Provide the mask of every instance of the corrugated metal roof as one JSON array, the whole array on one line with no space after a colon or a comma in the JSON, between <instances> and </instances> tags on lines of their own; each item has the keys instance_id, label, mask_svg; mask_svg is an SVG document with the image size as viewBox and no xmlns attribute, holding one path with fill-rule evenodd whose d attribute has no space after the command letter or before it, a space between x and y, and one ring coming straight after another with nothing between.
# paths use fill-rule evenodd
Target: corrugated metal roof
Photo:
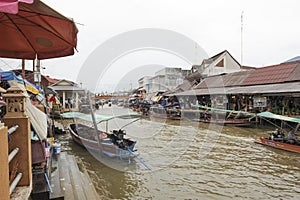
<instances>
[{"instance_id":1,"label":"corrugated metal roof","mask_svg":"<svg viewBox=\"0 0 300 200\"><path fill-rule=\"evenodd\" d=\"M266 67L258 68L250 75L245 79L242 85L252 85L265 84L278 83L288 81L288 79L291 74L295 69L299 64L299 62L295 62L291 63L284 63L277 65L270 66Z\"/></svg>"},{"instance_id":2,"label":"corrugated metal roof","mask_svg":"<svg viewBox=\"0 0 300 200\"><path fill-rule=\"evenodd\" d=\"M175 88L177 89L181 89L183 91L191 89L192 85L192 83L188 81L186 81L184 82Z\"/></svg>"},{"instance_id":3,"label":"corrugated metal roof","mask_svg":"<svg viewBox=\"0 0 300 200\"><path fill-rule=\"evenodd\" d=\"M51 88L55 90L56 91L86 91L83 89L78 87L70 86L48 86Z\"/></svg>"},{"instance_id":4,"label":"corrugated metal roof","mask_svg":"<svg viewBox=\"0 0 300 200\"><path fill-rule=\"evenodd\" d=\"M198 84L195 88L195 89L212 88L220 87L224 87L224 81L223 79L224 75L219 75L217 76L213 76L205 78L205 79Z\"/></svg>"},{"instance_id":5,"label":"corrugated metal roof","mask_svg":"<svg viewBox=\"0 0 300 200\"><path fill-rule=\"evenodd\" d=\"M189 90L192 88L192 83L188 81L186 81L176 87L174 90L168 91L164 93L163 94L163 95L167 95L175 93L177 93Z\"/></svg>"},{"instance_id":6,"label":"corrugated metal roof","mask_svg":"<svg viewBox=\"0 0 300 200\"><path fill-rule=\"evenodd\" d=\"M262 85L242 86L233 87L215 88L206 88L191 90L173 94L173 95L178 96L185 96L200 95L204 95L225 94L268 94L289 93L300 93L300 82L292 82L290 83L272 84Z\"/></svg>"},{"instance_id":7,"label":"corrugated metal roof","mask_svg":"<svg viewBox=\"0 0 300 200\"><path fill-rule=\"evenodd\" d=\"M213 76L205 78L204 80L195 87L195 89L200 89L210 87L208 88L221 87L238 86L242 85L244 80L252 73L255 71L253 70L248 70L246 71L242 71L231 73L230 74Z\"/></svg>"},{"instance_id":8,"label":"corrugated metal roof","mask_svg":"<svg viewBox=\"0 0 300 200\"><path fill-rule=\"evenodd\" d=\"M43 76L48 82L50 85L51 85L59 81L58 79L55 79L48 76Z\"/></svg>"},{"instance_id":9,"label":"corrugated metal roof","mask_svg":"<svg viewBox=\"0 0 300 200\"><path fill-rule=\"evenodd\" d=\"M296 81L300 80L300 63L295 67L294 71L292 71L288 78L287 77L286 81Z\"/></svg>"},{"instance_id":10,"label":"corrugated metal roof","mask_svg":"<svg viewBox=\"0 0 300 200\"><path fill-rule=\"evenodd\" d=\"M291 62L300 61L300 56L297 56L295 57L284 62L284 63Z\"/></svg>"},{"instance_id":11,"label":"corrugated metal roof","mask_svg":"<svg viewBox=\"0 0 300 200\"><path fill-rule=\"evenodd\" d=\"M245 79L255 71L256 70L248 70L246 71L241 71L233 73L232 73L225 75L224 79L225 81L225 86L238 86L242 85Z\"/></svg>"},{"instance_id":12,"label":"corrugated metal roof","mask_svg":"<svg viewBox=\"0 0 300 200\"><path fill-rule=\"evenodd\" d=\"M187 80L192 81L196 80L201 78L203 76L198 72L194 72L196 73L193 73L186 77Z\"/></svg>"},{"instance_id":13,"label":"corrugated metal roof","mask_svg":"<svg viewBox=\"0 0 300 200\"><path fill-rule=\"evenodd\" d=\"M228 89L227 92L231 94L267 94L290 93L296 93L300 92L300 82L292 82L290 83L270 84L265 85L261 85L245 86Z\"/></svg>"}]
</instances>

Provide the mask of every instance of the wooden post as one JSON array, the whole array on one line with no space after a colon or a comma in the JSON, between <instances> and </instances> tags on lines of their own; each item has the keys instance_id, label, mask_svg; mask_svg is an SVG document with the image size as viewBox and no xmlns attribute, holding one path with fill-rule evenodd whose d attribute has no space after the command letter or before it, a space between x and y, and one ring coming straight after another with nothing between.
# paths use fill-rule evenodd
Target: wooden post
<instances>
[{"instance_id":1,"label":"wooden post","mask_svg":"<svg viewBox=\"0 0 300 200\"><path fill-rule=\"evenodd\" d=\"M6 126L3 125L5 124L0 123L0 178L1 182L0 191L0 195L1 199L5 200L9 200L10 198L10 193L9 176L9 172L8 153L8 130Z\"/></svg>"},{"instance_id":2,"label":"wooden post","mask_svg":"<svg viewBox=\"0 0 300 200\"><path fill-rule=\"evenodd\" d=\"M34 74L35 70L35 60L33 60L33 67L32 71Z\"/></svg>"},{"instance_id":3,"label":"wooden post","mask_svg":"<svg viewBox=\"0 0 300 200\"><path fill-rule=\"evenodd\" d=\"M25 59L22 59L22 78L25 79Z\"/></svg>"},{"instance_id":4,"label":"wooden post","mask_svg":"<svg viewBox=\"0 0 300 200\"><path fill-rule=\"evenodd\" d=\"M79 98L78 91L76 91L76 95L75 99L76 97L75 102L75 108L78 109L79 107Z\"/></svg>"},{"instance_id":5,"label":"wooden post","mask_svg":"<svg viewBox=\"0 0 300 200\"><path fill-rule=\"evenodd\" d=\"M6 108L7 112L3 119L6 126L10 127L16 125L20 126L15 133L11 137L11 142L9 146L9 152L17 147L20 149L19 152L14 159L18 164L17 172L19 172L23 174L18 186L31 186L32 180L32 173L31 166L32 168L31 149L30 128L30 124L29 117L25 113L25 108L26 96L20 88L16 86L13 86L8 89L6 94L2 95L5 97L7 103ZM10 166L11 169L14 166Z\"/></svg>"},{"instance_id":6,"label":"wooden post","mask_svg":"<svg viewBox=\"0 0 300 200\"><path fill-rule=\"evenodd\" d=\"M63 108L66 108L66 104L65 99L66 98L65 91L63 91L62 99L63 98L62 104Z\"/></svg>"}]
</instances>

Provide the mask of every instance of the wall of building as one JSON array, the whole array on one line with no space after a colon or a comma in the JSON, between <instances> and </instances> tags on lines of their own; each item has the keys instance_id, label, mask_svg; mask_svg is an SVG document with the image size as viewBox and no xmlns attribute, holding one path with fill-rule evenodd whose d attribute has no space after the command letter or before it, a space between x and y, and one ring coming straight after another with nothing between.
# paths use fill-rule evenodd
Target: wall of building
<instances>
[{"instance_id":1,"label":"wall of building","mask_svg":"<svg viewBox=\"0 0 300 200\"><path fill-rule=\"evenodd\" d=\"M149 85L150 87L149 92L151 93L163 90L165 90L163 91L167 90L165 83L165 76L159 75L160 76L156 76L150 79L150 83Z\"/></svg>"},{"instance_id":2,"label":"wall of building","mask_svg":"<svg viewBox=\"0 0 300 200\"><path fill-rule=\"evenodd\" d=\"M202 73L203 75L210 76L216 75L224 73L230 73L234 72L241 71L240 66L228 53L225 53L211 63ZM223 58L223 66L217 66L222 60Z\"/></svg>"},{"instance_id":3,"label":"wall of building","mask_svg":"<svg viewBox=\"0 0 300 200\"><path fill-rule=\"evenodd\" d=\"M180 68L167 68L169 67L165 68L156 72L154 77L150 78L149 81L149 91L146 92L151 93L163 90L165 91L174 89L179 85L183 83L185 77L191 73L190 70L183 70Z\"/></svg>"}]
</instances>

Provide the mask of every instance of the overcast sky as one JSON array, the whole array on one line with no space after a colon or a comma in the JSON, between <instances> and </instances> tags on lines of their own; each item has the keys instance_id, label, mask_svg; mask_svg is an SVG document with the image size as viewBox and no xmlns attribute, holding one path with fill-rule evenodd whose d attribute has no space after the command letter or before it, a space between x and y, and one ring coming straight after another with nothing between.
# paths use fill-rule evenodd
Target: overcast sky
<instances>
[{"instance_id":1,"label":"overcast sky","mask_svg":"<svg viewBox=\"0 0 300 200\"><path fill-rule=\"evenodd\" d=\"M300 31L299 25L300 17L300 1L294 0L277 1L273 0L253 0L249 1L233 0L212 0L208 1L194 0L89 0L85 1L73 0L44 0L44 2L65 16L73 18L79 30L78 39L78 51L74 56L42 61L43 68L42 73L57 78L63 78L76 81L81 68L88 57L96 48L117 35L137 29L147 28L166 29L184 35L199 45L210 57L226 49L241 63L241 16L243 11L243 65L260 67L279 63L299 55L300 39L299 41ZM154 56L154 64L158 65L182 67L186 69L190 67L189 63L162 53L158 59L153 55L149 56L149 51L147 58ZM127 66L149 66L149 61L135 63L134 54L128 55L131 59L124 57L117 60L114 71L126 71ZM14 60L7 60L10 66L16 69L19 63ZM193 64L200 64L201 60L194 59ZM159 63L159 59L168 59L167 62ZM151 70L144 70L145 75L151 73ZM31 70L31 64L27 67Z\"/></svg>"}]
</instances>

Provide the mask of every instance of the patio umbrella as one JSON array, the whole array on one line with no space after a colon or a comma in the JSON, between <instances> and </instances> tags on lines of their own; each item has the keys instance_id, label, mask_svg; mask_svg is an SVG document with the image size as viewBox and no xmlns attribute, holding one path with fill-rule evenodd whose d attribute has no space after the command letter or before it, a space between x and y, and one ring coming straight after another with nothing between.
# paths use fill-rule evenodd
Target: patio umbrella
<instances>
[{"instance_id":1,"label":"patio umbrella","mask_svg":"<svg viewBox=\"0 0 300 200\"><path fill-rule=\"evenodd\" d=\"M74 48L76 48L77 42L77 35L78 31L73 20L66 17L51 8L39 0L33 0L35 1L31 4L20 2L18 4L18 14L12 14L5 12L0 12L0 57L9 58L27 59L34 60L35 58L42 59L54 58L68 56L74 54ZM8 0L0 0L3 2Z\"/></svg>"},{"instance_id":2,"label":"patio umbrella","mask_svg":"<svg viewBox=\"0 0 300 200\"><path fill-rule=\"evenodd\" d=\"M46 87L45 89L44 87L44 92L46 96L50 94L58 96L57 92L51 88L50 87Z\"/></svg>"},{"instance_id":3,"label":"patio umbrella","mask_svg":"<svg viewBox=\"0 0 300 200\"><path fill-rule=\"evenodd\" d=\"M29 3L33 3L34 0L1 0L0 3L0 12L3 12L15 14L18 13L18 3L21 2Z\"/></svg>"}]
</instances>

